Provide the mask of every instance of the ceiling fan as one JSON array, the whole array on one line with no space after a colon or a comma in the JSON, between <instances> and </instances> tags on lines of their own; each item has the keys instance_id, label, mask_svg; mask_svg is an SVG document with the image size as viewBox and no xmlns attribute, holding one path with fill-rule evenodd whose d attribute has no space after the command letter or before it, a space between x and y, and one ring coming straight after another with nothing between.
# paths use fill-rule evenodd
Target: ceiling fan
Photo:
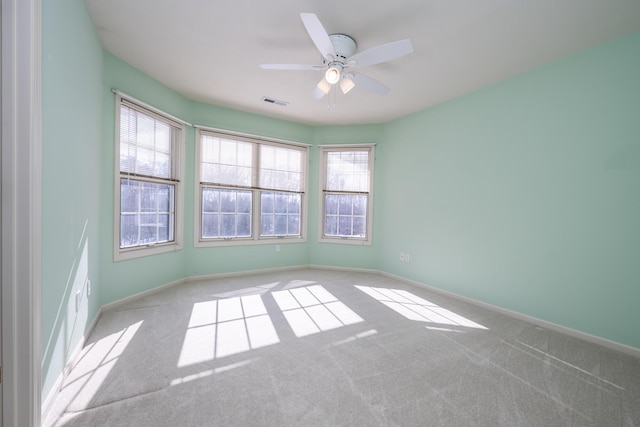
<instances>
[{"instance_id":1,"label":"ceiling fan","mask_svg":"<svg viewBox=\"0 0 640 427\"><path fill-rule=\"evenodd\" d=\"M341 91L345 94L357 86L375 94L385 96L391 90L386 85L370 77L354 71L354 69L374 65L404 56L414 52L410 39L401 40L381 45L356 53L356 43L353 38L345 34L328 34L317 16L313 13L301 13L300 16L309 35L322 56L322 63L317 65L295 64L260 64L261 69L284 70L326 70L324 76L312 93L315 99L320 99L329 93L335 84L339 84Z\"/></svg>"}]
</instances>

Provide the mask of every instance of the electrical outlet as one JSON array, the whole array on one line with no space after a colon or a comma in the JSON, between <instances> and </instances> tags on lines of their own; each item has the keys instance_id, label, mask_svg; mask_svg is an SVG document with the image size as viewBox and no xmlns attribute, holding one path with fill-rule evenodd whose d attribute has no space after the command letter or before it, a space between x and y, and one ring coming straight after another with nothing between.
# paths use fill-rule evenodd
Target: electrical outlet
<instances>
[{"instance_id":1,"label":"electrical outlet","mask_svg":"<svg viewBox=\"0 0 640 427\"><path fill-rule=\"evenodd\" d=\"M409 253L405 253L405 262L410 262L410 255Z\"/></svg>"},{"instance_id":2,"label":"electrical outlet","mask_svg":"<svg viewBox=\"0 0 640 427\"><path fill-rule=\"evenodd\" d=\"M280 245L275 245L275 252L280 252L281 248L280 249Z\"/></svg>"},{"instance_id":3,"label":"electrical outlet","mask_svg":"<svg viewBox=\"0 0 640 427\"><path fill-rule=\"evenodd\" d=\"M400 254L400 261L403 262L405 261L405 254L406 253L402 252Z\"/></svg>"}]
</instances>

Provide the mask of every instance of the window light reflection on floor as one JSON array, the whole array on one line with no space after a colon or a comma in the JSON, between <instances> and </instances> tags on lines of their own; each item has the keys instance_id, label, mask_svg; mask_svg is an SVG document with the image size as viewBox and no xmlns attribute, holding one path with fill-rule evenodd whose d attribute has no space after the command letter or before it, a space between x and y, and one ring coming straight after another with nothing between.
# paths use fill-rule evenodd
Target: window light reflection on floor
<instances>
[{"instance_id":1,"label":"window light reflection on floor","mask_svg":"<svg viewBox=\"0 0 640 427\"><path fill-rule=\"evenodd\" d=\"M178 367L196 364L278 343L279 338L260 295L248 295L246 296L200 302L194 304L178 363Z\"/></svg>"},{"instance_id":2,"label":"window light reflection on floor","mask_svg":"<svg viewBox=\"0 0 640 427\"><path fill-rule=\"evenodd\" d=\"M337 341L332 344L332 347L336 347L341 345L350 343L355 341L359 339L362 339L370 337L375 335L379 332L375 329L369 329L371 330L364 331L354 335L341 340Z\"/></svg>"},{"instance_id":3,"label":"window light reflection on floor","mask_svg":"<svg viewBox=\"0 0 640 427\"><path fill-rule=\"evenodd\" d=\"M121 330L104 337L84 348L78 362L65 381L64 392L77 394L74 403L80 407L88 407L96 394L101 388L103 383L130 343L143 323L142 320Z\"/></svg>"},{"instance_id":4,"label":"window light reflection on floor","mask_svg":"<svg viewBox=\"0 0 640 427\"><path fill-rule=\"evenodd\" d=\"M455 313L417 296L405 290L382 288L376 288L364 286L354 286L358 289L410 320L434 323L436 324L460 326L479 329L488 329L481 325Z\"/></svg>"},{"instance_id":5,"label":"window light reflection on floor","mask_svg":"<svg viewBox=\"0 0 640 427\"><path fill-rule=\"evenodd\" d=\"M301 287L271 293L294 333L297 337L301 337L357 323L364 322L362 318L320 285Z\"/></svg>"},{"instance_id":6,"label":"window light reflection on floor","mask_svg":"<svg viewBox=\"0 0 640 427\"><path fill-rule=\"evenodd\" d=\"M172 380L170 384L173 386L185 383L204 378L216 374L239 368L248 365L253 361L250 359L219 367L203 371Z\"/></svg>"}]
</instances>

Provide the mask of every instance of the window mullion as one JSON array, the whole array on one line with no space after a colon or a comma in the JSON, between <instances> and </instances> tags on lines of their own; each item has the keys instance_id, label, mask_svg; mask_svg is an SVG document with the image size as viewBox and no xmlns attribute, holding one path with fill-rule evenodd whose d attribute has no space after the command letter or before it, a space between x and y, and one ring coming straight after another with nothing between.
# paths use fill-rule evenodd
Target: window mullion
<instances>
[{"instance_id":1,"label":"window mullion","mask_svg":"<svg viewBox=\"0 0 640 427\"><path fill-rule=\"evenodd\" d=\"M253 189L252 192L252 239L257 240L261 232L260 224L261 214L261 200L260 202L261 195L261 191L257 189Z\"/></svg>"},{"instance_id":2,"label":"window mullion","mask_svg":"<svg viewBox=\"0 0 640 427\"><path fill-rule=\"evenodd\" d=\"M154 167L157 163L158 158L156 157L158 156L157 149L157 122L154 121L153 126L153 142L152 140L153 146L153 163ZM170 172L170 176L168 177L171 177L172 172Z\"/></svg>"},{"instance_id":3,"label":"window mullion","mask_svg":"<svg viewBox=\"0 0 640 427\"><path fill-rule=\"evenodd\" d=\"M252 143L252 157L253 161L252 168L252 188L260 188L260 175L261 165L260 146L256 143Z\"/></svg>"},{"instance_id":4,"label":"window mullion","mask_svg":"<svg viewBox=\"0 0 640 427\"><path fill-rule=\"evenodd\" d=\"M252 239L257 240L261 232L260 225L261 210L260 201L260 190L258 189L260 186L260 175L261 165L260 146L256 143L252 143L252 157L253 161L252 174L252 228L252 234L251 232Z\"/></svg>"},{"instance_id":5,"label":"window mullion","mask_svg":"<svg viewBox=\"0 0 640 427\"><path fill-rule=\"evenodd\" d=\"M142 239L141 233L141 229L140 225L142 221L141 214L140 214L142 206L142 190L140 185L138 183L136 192L137 194L137 205L136 207L137 211L135 214L137 221L138 226L137 229L137 236L138 242Z\"/></svg>"}]
</instances>

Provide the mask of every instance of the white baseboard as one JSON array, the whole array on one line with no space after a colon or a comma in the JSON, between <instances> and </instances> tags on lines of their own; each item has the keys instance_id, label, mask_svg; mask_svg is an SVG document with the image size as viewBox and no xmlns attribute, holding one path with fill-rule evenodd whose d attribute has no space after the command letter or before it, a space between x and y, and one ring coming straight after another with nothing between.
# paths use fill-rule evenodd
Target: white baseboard
<instances>
[{"instance_id":1,"label":"white baseboard","mask_svg":"<svg viewBox=\"0 0 640 427\"><path fill-rule=\"evenodd\" d=\"M382 271L376 269L360 268L345 267L335 266L323 265L311 264L307 267L310 268L324 270L339 271L352 272L365 273L376 274L380 274Z\"/></svg>"},{"instance_id":2,"label":"white baseboard","mask_svg":"<svg viewBox=\"0 0 640 427\"><path fill-rule=\"evenodd\" d=\"M187 277L184 281L190 282L204 280L209 280L233 277L247 276L252 275L264 274L285 271L292 271L305 269L309 269L310 265L305 264L303 265L289 266L272 268L251 270L236 272L220 273Z\"/></svg>"},{"instance_id":3,"label":"white baseboard","mask_svg":"<svg viewBox=\"0 0 640 427\"><path fill-rule=\"evenodd\" d=\"M381 271L379 273L387 277L420 287L425 288L437 293L456 299L490 310L551 330L588 342L595 344L639 358L640 358L640 349L577 330L551 322L504 308L438 288L423 283L385 272Z\"/></svg>"},{"instance_id":4,"label":"white baseboard","mask_svg":"<svg viewBox=\"0 0 640 427\"><path fill-rule=\"evenodd\" d=\"M114 309L128 302L147 296L152 295L156 293L169 288L175 286L185 283L188 279L183 278L155 287L151 289L134 294L120 299L103 305L101 308L101 311L106 311Z\"/></svg>"}]
</instances>

